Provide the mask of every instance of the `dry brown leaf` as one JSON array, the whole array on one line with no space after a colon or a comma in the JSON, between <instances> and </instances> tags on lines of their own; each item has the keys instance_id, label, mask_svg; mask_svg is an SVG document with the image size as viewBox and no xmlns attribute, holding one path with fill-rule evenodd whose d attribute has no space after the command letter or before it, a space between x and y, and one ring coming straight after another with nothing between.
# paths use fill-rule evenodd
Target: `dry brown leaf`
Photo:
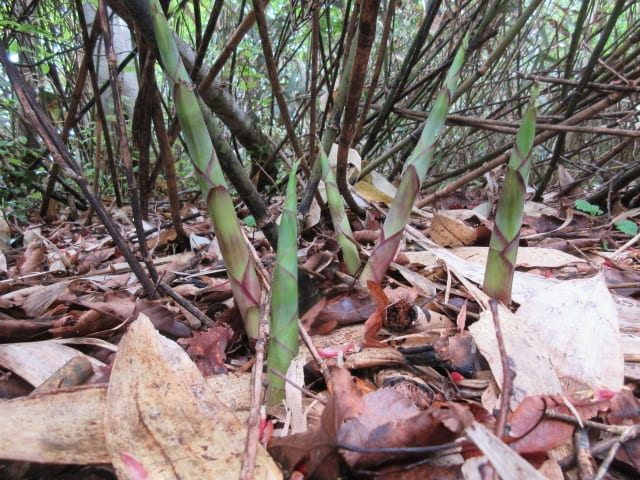
<instances>
[{"instance_id":1,"label":"dry brown leaf","mask_svg":"<svg viewBox=\"0 0 640 480\"><path fill-rule=\"evenodd\" d=\"M173 338L188 337L191 335L191 329L184 324L176 320L176 313L167 306L156 300L142 299L138 299L135 304L135 307L131 316L134 319L138 317L139 313L143 313L150 318L155 328L162 334Z\"/></svg>"},{"instance_id":2,"label":"dry brown leaf","mask_svg":"<svg viewBox=\"0 0 640 480\"><path fill-rule=\"evenodd\" d=\"M203 375L208 376L226 373L227 369L224 363L226 357L225 352L227 344L234 334L232 329L227 325L217 325L204 331L195 331L192 338L182 338L178 340L179 344L187 346L187 350L198 366Z\"/></svg>"},{"instance_id":3,"label":"dry brown leaf","mask_svg":"<svg viewBox=\"0 0 640 480\"><path fill-rule=\"evenodd\" d=\"M17 258L16 263L17 264L21 275L26 275L30 273L39 272L43 271L43 262L46 249L39 241L33 241L28 245L24 254Z\"/></svg>"},{"instance_id":4,"label":"dry brown leaf","mask_svg":"<svg viewBox=\"0 0 640 480\"><path fill-rule=\"evenodd\" d=\"M54 328L48 329L50 333L57 337L74 337L91 335L97 332L108 330L122 323L118 317L96 310L81 311L73 310L55 322Z\"/></svg>"},{"instance_id":5,"label":"dry brown leaf","mask_svg":"<svg viewBox=\"0 0 640 480\"><path fill-rule=\"evenodd\" d=\"M176 478L237 478L246 438L246 427L240 423L230 410L218 401L189 357L177 344L159 335L147 317L142 313L121 341L109 382L105 419L105 435L111 460L120 478L130 478L142 472L151 477ZM254 478L281 478L282 474L274 462L259 445Z\"/></svg>"},{"instance_id":6,"label":"dry brown leaf","mask_svg":"<svg viewBox=\"0 0 640 480\"><path fill-rule=\"evenodd\" d=\"M459 209L459 210L440 211L435 214L430 226L429 232L431 239L439 245L446 247L455 247L473 244L478 237L478 225L482 225L482 221L478 218L476 213L472 211Z\"/></svg>"},{"instance_id":7,"label":"dry brown leaf","mask_svg":"<svg viewBox=\"0 0 640 480\"><path fill-rule=\"evenodd\" d=\"M573 416L575 411L584 420L590 419L596 416L599 412L608 409L608 401L573 401L571 411L562 397L546 396L532 396L526 398L517 408L510 417L509 423L511 427L510 435L516 439L510 446L521 454L543 454L562 444L570 438L575 428L573 424L561 420L545 417L545 413L548 409L558 413Z\"/></svg>"}]
</instances>

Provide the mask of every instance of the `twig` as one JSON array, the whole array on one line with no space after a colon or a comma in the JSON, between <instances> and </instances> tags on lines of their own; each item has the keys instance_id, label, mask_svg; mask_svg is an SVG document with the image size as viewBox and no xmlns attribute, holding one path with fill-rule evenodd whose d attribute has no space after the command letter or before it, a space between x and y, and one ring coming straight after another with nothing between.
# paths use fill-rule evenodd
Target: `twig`
<instances>
[{"instance_id":1,"label":"twig","mask_svg":"<svg viewBox=\"0 0 640 480\"><path fill-rule=\"evenodd\" d=\"M178 303L182 307L197 318L204 325L208 326L212 326L213 322L214 321L196 307L188 300L178 293L171 287L166 283L161 280L158 284L158 289L170 297Z\"/></svg>"},{"instance_id":2,"label":"twig","mask_svg":"<svg viewBox=\"0 0 640 480\"><path fill-rule=\"evenodd\" d=\"M249 240L244 230L241 230L243 236L247 247L251 256L252 261L257 273L260 278L263 287L267 292L271 292L271 276L262 263L258 254L253 245Z\"/></svg>"},{"instance_id":3,"label":"twig","mask_svg":"<svg viewBox=\"0 0 640 480\"><path fill-rule=\"evenodd\" d=\"M520 126L520 121L499 120L495 119L477 117L455 114L448 114L445 121L447 125L453 125L498 131L510 134L515 134ZM640 132L636 130L623 129L604 127L596 127L538 122L536 124L536 130L545 130L563 132L570 132L599 134L633 138L640 137ZM429 117L429 112L398 107L394 107L393 111L398 114L410 118L424 119ZM370 108L376 110L382 108L378 105L371 105Z\"/></svg>"},{"instance_id":4,"label":"twig","mask_svg":"<svg viewBox=\"0 0 640 480\"><path fill-rule=\"evenodd\" d=\"M621 433L620 437L608 438L597 443L591 448L591 452L594 457L600 456L605 454L605 452L610 452L612 448L616 443L620 443L623 435L624 435L624 441L632 440L640 435L640 423L629 427L615 426L608 426L611 427L624 428L626 433ZM558 463L563 470L569 469L575 466L575 456L571 454L566 457L558 461ZM585 425L588 426L588 425L585 421Z\"/></svg>"},{"instance_id":5,"label":"twig","mask_svg":"<svg viewBox=\"0 0 640 480\"><path fill-rule=\"evenodd\" d=\"M613 434L620 435L626 431L626 427L617 425L609 425L589 420L583 420L573 415L561 413L551 409L547 409L544 413L545 417L551 418L573 424L577 426L581 424L581 428L588 428L608 432Z\"/></svg>"},{"instance_id":6,"label":"twig","mask_svg":"<svg viewBox=\"0 0 640 480\"><path fill-rule=\"evenodd\" d=\"M509 158L510 153L507 151L501 154L471 171L461 176L456 180L436 192L430 194L416 203L417 208L421 208L439 199L447 196L457 189L487 172L507 162ZM622 92L609 95L590 106L580 111L571 117L564 120L559 125L574 125L585 121L593 117L605 109L615 104L630 95L630 93ZM534 145L537 145L550 139L557 135L557 132L546 130L536 135L534 139ZM633 83L634 87L638 83Z\"/></svg>"},{"instance_id":7,"label":"twig","mask_svg":"<svg viewBox=\"0 0 640 480\"><path fill-rule=\"evenodd\" d=\"M305 395L317 401L323 405L326 405L326 401L314 393L304 387L299 385L295 383L280 372L274 369L270 370L277 376L281 378L286 382L301 392Z\"/></svg>"},{"instance_id":8,"label":"twig","mask_svg":"<svg viewBox=\"0 0 640 480\"><path fill-rule=\"evenodd\" d=\"M620 446L627 441L637 435L637 428L627 427L622 435L617 439L608 452L607 455L600 466L594 480L602 480L606 474L608 469L616 454Z\"/></svg>"},{"instance_id":9,"label":"twig","mask_svg":"<svg viewBox=\"0 0 640 480\"><path fill-rule=\"evenodd\" d=\"M111 236L145 291L150 295L154 290L154 286L138 260L123 238L118 227L102 203L92 190L81 168L77 163L67 147L61 140L59 135L51 123L24 80L20 75L15 65L8 61L8 57L4 43L0 40L0 60L20 102L23 108L23 112L31 126L38 132L56 162L70 178L76 182Z\"/></svg>"},{"instance_id":10,"label":"twig","mask_svg":"<svg viewBox=\"0 0 640 480\"><path fill-rule=\"evenodd\" d=\"M640 92L639 86L627 85L618 85L606 83L588 82L587 85L590 89L596 90L609 91L636 92ZM521 78L533 80L546 83L552 83L573 86L577 86L579 82L574 80L538 75L524 74L517 72L516 75Z\"/></svg>"},{"instance_id":11,"label":"twig","mask_svg":"<svg viewBox=\"0 0 640 480\"><path fill-rule=\"evenodd\" d=\"M581 428L577 428L574 434L574 438L576 462L578 467L578 478L582 480L593 479L596 473L595 468L594 461L589 448L590 447L589 442L588 430Z\"/></svg>"},{"instance_id":12,"label":"twig","mask_svg":"<svg viewBox=\"0 0 640 480\"><path fill-rule=\"evenodd\" d=\"M640 233L639 233L614 252L611 257L614 258L618 257L621 253L630 247L639 240L640 240Z\"/></svg>"},{"instance_id":13,"label":"twig","mask_svg":"<svg viewBox=\"0 0 640 480\"><path fill-rule=\"evenodd\" d=\"M253 370L252 383L252 399L247 428L247 434L245 448L242 459L242 463L239 478L241 480L252 480L254 471L259 440L260 430L260 407L262 403L263 395L263 380L264 356L266 341L266 333L270 311L270 294L263 293L262 304L262 313L260 319L258 337L255 347L255 362Z\"/></svg>"},{"instance_id":14,"label":"twig","mask_svg":"<svg viewBox=\"0 0 640 480\"><path fill-rule=\"evenodd\" d=\"M331 384L330 382L331 378L330 373L326 364L319 354L309 335L306 331L299 319L298 321L299 333L310 352L313 358L319 367L326 384L329 389Z\"/></svg>"},{"instance_id":15,"label":"twig","mask_svg":"<svg viewBox=\"0 0 640 480\"><path fill-rule=\"evenodd\" d=\"M509 364L509 359L505 347L504 341L499 323L498 312L498 302L493 299L489 302L494 323L497 340L502 364L503 376L502 395L500 405L500 411L497 420L495 430L495 435L500 438L504 435L505 431L507 417L509 410L509 403L513 387L513 381L515 374Z\"/></svg>"}]
</instances>

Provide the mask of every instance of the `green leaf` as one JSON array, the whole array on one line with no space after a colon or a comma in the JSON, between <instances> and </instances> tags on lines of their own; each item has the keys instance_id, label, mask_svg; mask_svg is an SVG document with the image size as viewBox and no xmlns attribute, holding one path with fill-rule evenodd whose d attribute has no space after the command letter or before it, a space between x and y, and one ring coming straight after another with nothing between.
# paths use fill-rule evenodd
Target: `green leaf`
<instances>
[{"instance_id":1,"label":"green leaf","mask_svg":"<svg viewBox=\"0 0 640 480\"><path fill-rule=\"evenodd\" d=\"M249 215L249 216L243 218L243 222L249 227L251 228L255 228L257 225L255 219L253 215Z\"/></svg>"},{"instance_id":2,"label":"green leaf","mask_svg":"<svg viewBox=\"0 0 640 480\"><path fill-rule=\"evenodd\" d=\"M617 222L614 222L614 225L617 230L627 235L631 236L635 236L638 232L638 225L633 221L629 219Z\"/></svg>"},{"instance_id":3,"label":"green leaf","mask_svg":"<svg viewBox=\"0 0 640 480\"><path fill-rule=\"evenodd\" d=\"M579 210L590 215L595 216L602 215L604 212L596 205L594 205L583 199L579 199L574 202L575 207Z\"/></svg>"}]
</instances>

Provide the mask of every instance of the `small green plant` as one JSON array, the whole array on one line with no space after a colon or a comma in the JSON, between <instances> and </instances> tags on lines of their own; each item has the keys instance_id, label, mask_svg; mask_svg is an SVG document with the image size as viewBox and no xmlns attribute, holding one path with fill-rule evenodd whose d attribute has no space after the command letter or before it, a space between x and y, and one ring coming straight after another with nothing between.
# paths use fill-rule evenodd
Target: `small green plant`
<instances>
[{"instance_id":1,"label":"small green plant","mask_svg":"<svg viewBox=\"0 0 640 480\"><path fill-rule=\"evenodd\" d=\"M254 216L253 215L249 215L245 217L242 220L244 224L251 228L256 228L257 226L257 224Z\"/></svg>"},{"instance_id":2,"label":"small green plant","mask_svg":"<svg viewBox=\"0 0 640 480\"><path fill-rule=\"evenodd\" d=\"M604 213L597 205L594 205L583 199L575 200L574 204L577 209L592 216L598 216Z\"/></svg>"},{"instance_id":3,"label":"small green plant","mask_svg":"<svg viewBox=\"0 0 640 480\"><path fill-rule=\"evenodd\" d=\"M614 227L619 231L627 235L631 236L635 236L638 232L638 225L633 221L629 219L617 222L614 222Z\"/></svg>"}]
</instances>

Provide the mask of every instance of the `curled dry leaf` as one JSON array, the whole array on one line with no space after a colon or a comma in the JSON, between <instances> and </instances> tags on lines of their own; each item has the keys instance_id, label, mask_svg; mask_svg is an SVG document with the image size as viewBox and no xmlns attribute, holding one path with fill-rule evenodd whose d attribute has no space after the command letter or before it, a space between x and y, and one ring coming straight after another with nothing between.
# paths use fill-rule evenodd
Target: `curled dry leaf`
<instances>
[{"instance_id":1,"label":"curled dry leaf","mask_svg":"<svg viewBox=\"0 0 640 480\"><path fill-rule=\"evenodd\" d=\"M119 318L96 310L80 311L74 310L55 322L55 327L48 330L55 336L64 338L69 337L87 336L101 331L108 330L123 322Z\"/></svg>"},{"instance_id":2,"label":"curled dry leaf","mask_svg":"<svg viewBox=\"0 0 640 480\"><path fill-rule=\"evenodd\" d=\"M351 295L341 295L330 300L322 299L308 311L306 312L301 321L310 335L325 334L340 326L363 322L369 318L376 307L371 296L364 296L357 294Z\"/></svg>"},{"instance_id":3,"label":"curled dry leaf","mask_svg":"<svg viewBox=\"0 0 640 480\"><path fill-rule=\"evenodd\" d=\"M46 249L39 241L33 241L28 245L24 254L17 258L16 263L19 269L21 275L26 275L32 273L43 271L43 262Z\"/></svg>"},{"instance_id":4,"label":"curled dry leaf","mask_svg":"<svg viewBox=\"0 0 640 480\"><path fill-rule=\"evenodd\" d=\"M137 299L134 310L132 314L132 318L137 318L139 313L143 313L150 318L155 328L164 335L174 338L189 337L192 331L184 324L175 319L176 313L172 311L166 306L157 301L145 299Z\"/></svg>"},{"instance_id":5,"label":"curled dry leaf","mask_svg":"<svg viewBox=\"0 0 640 480\"><path fill-rule=\"evenodd\" d=\"M376 304L376 309L367 320L365 324L364 345L368 347L386 347L386 345L378 341L376 337L378 332L382 327L386 319L386 308L389 302L388 298L380 286L380 285L372 281L368 281L367 285Z\"/></svg>"},{"instance_id":6,"label":"curled dry leaf","mask_svg":"<svg viewBox=\"0 0 640 480\"><path fill-rule=\"evenodd\" d=\"M233 330L227 325L218 325L201 332L194 332L193 338L180 338L177 343L187 346L187 351L196 362L200 371L206 376L226 373L227 369L224 363L226 358L225 351L227 344L233 336Z\"/></svg>"}]
</instances>

